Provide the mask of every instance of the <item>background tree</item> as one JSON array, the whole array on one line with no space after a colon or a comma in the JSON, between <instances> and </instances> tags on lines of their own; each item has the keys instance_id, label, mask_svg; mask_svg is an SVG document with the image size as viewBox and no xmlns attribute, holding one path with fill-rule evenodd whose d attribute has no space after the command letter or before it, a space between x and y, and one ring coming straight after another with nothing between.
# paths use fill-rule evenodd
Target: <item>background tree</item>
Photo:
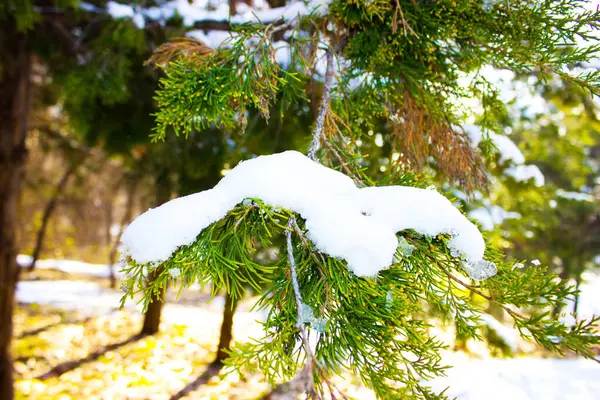
<instances>
[{"instance_id":1,"label":"background tree","mask_svg":"<svg viewBox=\"0 0 600 400\"><path fill-rule=\"evenodd\" d=\"M511 136L519 146L516 155L538 167L543 178L543 185L532 180L515 179L513 172L519 168L512 161L496 162L489 168L497 173L498 178L493 187L486 211L477 210L475 216L483 211L486 227L491 230L496 223L491 239L500 246L516 261L527 258L536 258L556 271L562 279L573 280L579 285L582 273L586 270L595 268L594 258L597 254L598 220L597 186L598 168L596 149L599 137L597 107L589 93L567 81L556 81L545 85L538 83L527 89L517 82L520 92L508 87L508 91L520 97L533 97L535 106L524 107L520 102L513 105L510 120L502 121L504 129L512 131ZM534 76L530 76L528 81L538 81Z\"/></svg>"}]
</instances>

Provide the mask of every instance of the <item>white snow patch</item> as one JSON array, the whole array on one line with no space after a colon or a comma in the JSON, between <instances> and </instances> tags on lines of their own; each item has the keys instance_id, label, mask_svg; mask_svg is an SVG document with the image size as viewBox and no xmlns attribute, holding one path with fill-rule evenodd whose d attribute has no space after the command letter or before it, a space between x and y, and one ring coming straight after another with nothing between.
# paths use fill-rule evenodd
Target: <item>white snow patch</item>
<instances>
[{"instance_id":1,"label":"white snow patch","mask_svg":"<svg viewBox=\"0 0 600 400\"><path fill-rule=\"evenodd\" d=\"M359 276L372 276L391 265L398 243L396 232L407 229L413 229L420 233L432 236L443 233L452 234L449 247L465 256L468 261L477 262L483 259L485 243L477 227L456 209L450 201L436 191L400 186L374 187L359 189L348 176L316 163L295 150L242 161L226 175L213 189L170 201L141 215L127 227L122 237L125 252L138 262L143 263L165 261L179 246L192 243L200 232L212 223L221 219L237 204L248 198L258 198L271 206L289 209L299 213L306 221L309 237L321 251L347 261L350 269Z\"/></svg>"},{"instance_id":2,"label":"white snow patch","mask_svg":"<svg viewBox=\"0 0 600 400\"><path fill-rule=\"evenodd\" d=\"M508 137L504 135L500 135L493 132L488 132L489 138L498 149L500 156L499 160L501 163L511 161L515 164L521 164L525 163L525 157L516 144ZM464 124L463 128L469 137L473 146L477 146L483 138L483 133L481 127L473 124Z\"/></svg>"},{"instance_id":3,"label":"white snow patch","mask_svg":"<svg viewBox=\"0 0 600 400\"><path fill-rule=\"evenodd\" d=\"M581 201L586 201L593 202L595 197L588 193L581 192L565 191L559 188L556 192L557 195L563 198L572 200Z\"/></svg>"},{"instance_id":4,"label":"white snow patch","mask_svg":"<svg viewBox=\"0 0 600 400\"><path fill-rule=\"evenodd\" d=\"M477 208L472 210L468 213L470 217L476 220L480 223L483 230L490 231L494 229L494 226L501 224L505 219L517 219L521 218L521 214L515 212L511 212L504 210L501 206L493 205L489 207L483 207Z\"/></svg>"},{"instance_id":5,"label":"white snow patch","mask_svg":"<svg viewBox=\"0 0 600 400\"><path fill-rule=\"evenodd\" d=\"M195 38L211 48L215 49L222 45L229 38L234 36L234 33L226 31L217 31L213 30L205 32L202 30L193 30L186 33L186 36Z\"/></svg>"},{"instance_id":6,"label":"white snow patch","mask_svg":"<svg viewBox=\"0 0 600 400\"><path fill-rule=\"evenodd\" d=\"M280 66L284 68L288 67L291 63L291 51L289 43L282 41L277 41L272 43L275 49L275 58L277 62Z\"/></svg>"},{"instance_id":7,"label":"white snow patch","mask_svg":"<svg viewBox=\"0 0 600 400\"><path fill-rule=\"evenodd\" d=\"M55 270L70 274L75 274L95 277L100 278L106 278L110 277L110 266L107 264L92 264L80 261L60 259L43 259L36 261L36 269L48 269ZM31 256L21 254L16 257L17 264L22 267L29 267L33 260ZM116 277L123 275L119 270L123 267L119 264L113 265L114 271Z\"/></svg>"},{"instance_id":8,"label":"white snow patch","mask_svg":"<svg viewBox=\"0 0 600 400\"><path fill-rule=\"evenodd\" d=\"M122 294L111 290L103 290L99 284L85 281L21 281L17 283L16 298L19 303L48 305L64 309L79 310L87 314L95 314L97 309L116 309L119 305L120 299ZM128 300L127 307L135 307L135 301Z\"/></svg>"},{"instance_id":9,"label":"white snow patch","mask_svg":"<svg viewBox=\"0 0 600 400\"><path fill-rule=\"evenodd\" d=\"M545 185L545 178L543 174L537 166L533 165L516 165L509 168L505 171L506 174L512 177L517 181L524 182L532 179L535 185L539 187Z\"/></svg>"},{"instance_id":10,"label":"white snow patch","mask_svg":"<svg viewBox=\"0 0 600 400\"><path fill-rule=\"evenodd\" d=\"M136 11L132 6L121 4L115 1L109 1L106 5L107 13L116 19L129 18L135 23L138 28L143 29L145 25L144 17L142 13Z\"/></svg>"},{"instance_id":11,"label":"white snow patch","mask_svg":"<svg viewBox=\"0 0 600 400\"><path fill-rule=\"evenodd\" d=\"M219 3L215 10L207 10L207 2L190 2L186 0L173 0L165 3L158 7L134 7L113 1L107 2L107 11L114 18L132 18L139 27L143 28L145 19L163 23L177 14L183 18L184 25L190 27L197 22L213 20L214 21L225 21L229 20L234 24L253 22L271 23L281 20L288 21L297 17L306 16L314 12L321 15L327 13L329 0L312 0L308 2L299 0L293 1L284 6L270 9L260 9L256 7L249 7L242 3L238 7L238 13L229 17L229 5L225 2Z\"/></svg>"},{"instance_id":12,"label":"white snow patch","mask_svg":"<svg viewBox=\"0 0 600 400\"><path fill-rule=\"evenodd\" d=\"M588 271L583 273L582 278L582 282L580 285L580 293L577 312L577 316L579 320L590 319L595 315L600 317L600 275L597 273ZM563 310L565 313L569 313L573 311L574 301L570 300Z\"/></svg>"},{"instance_id":13,"label":"white snow patch","mask_svg":"<svg viewBox=\"0 0 600 400\"><path fill-rule=\"evenodd\" d=\"M456 397L460 400L543 400L565 400L569 399L586 400L592 400L597 399L600 392L600 365L590 360L582 360L520 358L503 360L499 359L476 360L468 361L455 366L447 371L447 377L438 378L427 383L438 393L449 386L448 390L445 394L450 398Z\"/></svg>"}]
</instances>

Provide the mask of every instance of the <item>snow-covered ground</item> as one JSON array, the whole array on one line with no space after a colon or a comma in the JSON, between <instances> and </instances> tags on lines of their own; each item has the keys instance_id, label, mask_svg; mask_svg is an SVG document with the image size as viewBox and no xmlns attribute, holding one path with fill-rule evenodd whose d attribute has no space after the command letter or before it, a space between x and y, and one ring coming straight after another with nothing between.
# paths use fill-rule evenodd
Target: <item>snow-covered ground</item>
<instances>
[{"instance_id":1,"label":"snow-covered ground","mask_svg":"<svg viewBox=\"0 0 600 400\"><path fill-rule=\"evenodd\" d=\"M429 383L438 392L449 386L448 397L456 396L459 400L492 400L496 399L509 400L591 400L600 398L600 364L587 360L574 360L523 358L502 360L496 359L473 360L459 359L447 360L454 367L447 372L447 377L434 380ZM35 303L70 309L76 309L88 315L97 315L109 312L118 306L121 295L119 291L104 289L96 283L83 281L23 281L18 283L17 300L22 303ZM218 335L223 299L217 296L212 302L189 306L167 304L163 313L165 323L184 323L201 334ZM235 318L234 333L237 338L254 337L260 333L260 325L255 322L264 319L264 314L249 311L249 304L240 307ZM587 313L600 311L600 278L596 275L586 275L586 283L582 285L583 292L581 300L582 311ZM136 308L135 302L128 301L125 308ZM365 393L363 399L374 398ZM507 331L511 328L503 326Z\"/></svg>"},{"instance_id":2,"label":"snow-covered ground","mask_svg":"<svg viewBox=\"0 0 600 400\"><path fill-rule=\"evenodd\" d=\"M75 274L95 277L100 278L108 278L110 275L110 266L107 264L92 264L74 260L54 259L41 259L36 262L36 268L43 269L50 269L60 271L71 274ZM32 261L32 257L28 255L17 255L17 263L22 267L27 267L31 265ZM120 263L113 266L115 275L118 277L122 275L119 270L121 269Z\"/></svg>"},{"instance_id":3,"label":"snow-covered ground","mask_svg":"<svg viewBox=\"0 0 600 400\"><path fill-rule=\"evenodd\" d=\"M447 377L434 380L430 384L435 390L440 391L449 386L447 393L449 398L456 397L461 400L594 400L600 398L600 365L590 360L576 360L529 358L520 358L516 359L492 359L464 361L448 371Z\"/></svg>"},{"instance_id":4,"label":"snow-covered ground","mask_svg":"<svg viewBox=\"0 0 600 400\"><path fill-rule=\"evenodd\" d=\"M120 303L121 293L111 290L105 290L97 283L85 281L58 280L54 281L37 280L37 281L20 281L17 286L16 297L18 302L29 304L33 303L43 305L48 305L59 308L79 311L86 315L97 315L112 309L118 308ZM128 302L126 307L134 307L136 303Z\"/></svg>"}]
</instances>

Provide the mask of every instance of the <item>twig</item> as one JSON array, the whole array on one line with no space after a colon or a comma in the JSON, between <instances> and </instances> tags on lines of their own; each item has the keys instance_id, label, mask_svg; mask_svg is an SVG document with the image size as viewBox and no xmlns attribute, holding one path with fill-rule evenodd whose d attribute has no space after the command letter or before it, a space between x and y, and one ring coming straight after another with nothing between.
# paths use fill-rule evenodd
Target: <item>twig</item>
<instances>
[{"instance_id":1,"label":"twig","mask_svg":"<svg viewBox=\"0 0 600 400\"><path fill-rule=\"evenodd\" d=\"M461 280L455 276L449 271L445 268L439 264L439 268L452 280L458 283L462 286L470 290L474 293L496 304L505 310L507 313L516 318L522 319L526 319L524 316L497 301L492 297L483 293L474 286L467 283Z\"/></svg>"},{"instance_id":2,"label":"twig","mask_svg":"<svg viewBox=\"0 0 600 400\"><path fill-rule=\"evenodd\" d=\"M404 36L407 36L407 29L415 36L418 38L419 36L411 27L408 23L404 16L399 0L396 0L396 6L394 15L392 21L392 31L394 34L397 32L398 22L398 13L400 13L401 22L403 27Z\"/></svg>"},{"instance_id":3,"label":"twig","mask_svg":"<svg viewBox=\"0 0 600 400\"><path fill-rule=\"evenodd\" d=\"M293 221L293 227L295 231L300 238L307 249L310 253L313 259L316 263L316 264L320 264L324 265L325 264L325 260L321 258L320 261L317 257L314 252L311 251L310 245L307 239L303 233L300 229L294 218Z\"/></svg>"},{"instance_id":4,"label":"twig","mask_svg":"<svg viewBox=\"0 0 600 400\"><path fill-rule=\"evenodd\" d=\"M271 34L279 31L285 30L294 26L298 21L298 16L297 16L280 25L275 25L271 24L270 26L271 26L270 32Z\"/></svg>"},{"instance_id":5,"label":"twig","mask_svg":"<svg viewBox=\"0 0 600 400\"><path fill-rule=\"evenodd\" d=\"M361 185L366 186L364 182L357 176L351 171L347 164L329 141L325 141L325 145L329 150L336 158L347 175L352 177L355 182Z\"/></svg>"},{"instance_id":6,"label":"twig","mask_svg":"<svg viewBox=\"0 0 600 400\"><path fill-rule=\"evenodd\" d=\"M327 62L325 79L323 88L323 92L315 127L313 131L311 144L307 155L311 160L316 161L316 152L320 145L320 141L323 135L325 122L325 118L328 112L330 99L333 71L333 54L331 50L327 48L326 53L326 58Z\"/></svg>"},{"instance_id":7,"label":"twig","mask_svg":"<svg viewBox=\"0 0 600 400\"><path fill-rule=\"evenodd\" d=\"M288 230L285 232L287 244L288 259L290 267L292 284L294 292L297 308L298 320L296 325L300 330L303 346L307 356L306 359L306 372L307 376L306 389L307 393L314 395L316 394L314 387L313 372L313 362L315 359L314 355L310 347L306 330L302 321L302 315L301 311L303 306L303 302L299 287L295 261L293 253L292 230L295 224L295 218L291 217L288 223Z\"/></svg>"}]
</instances>

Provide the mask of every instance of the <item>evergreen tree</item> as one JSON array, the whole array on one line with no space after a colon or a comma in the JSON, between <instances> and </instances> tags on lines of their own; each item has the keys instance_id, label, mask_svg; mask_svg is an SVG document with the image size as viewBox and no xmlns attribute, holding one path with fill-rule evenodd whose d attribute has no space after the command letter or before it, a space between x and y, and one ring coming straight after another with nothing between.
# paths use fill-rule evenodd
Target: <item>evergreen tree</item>
<instances>
[{"instance_id":1,"label":"evergreen tree","mask_svg":"<svg viewBox=\"0 0 600 400\"><path fill-rule=\"evenodd\" d=\"M439 353L444 345L428 333L427 310L440 309L466 337L479 338L480 310L468 295L474 293L506 311L521 335L557 352L571 351L593 358L592 345L599 343L596 318L571 325L550 314L553 308L575 295L576 290L541 267L522 270L505 261L497 250L477 246L482 236L438 192L416 188L427 186L428 177L470 191L487 185L483 161L459 127L464 118L456 104L468 98L480 101L483 127L496 128L493 116L506 113L498 92L480 72L487 65L520 73L536 72L544 83L555 75L598 95L600 72L571 74L563 67L598 56L598 45L578 46L578 39L594 40L600 14L572 1L519 2L335 0L314 9L316 2L293 1L280 10L281 19L272 18L277 12L257 13L247 25L231 19L233 35L213 52L195 40L176 41L160 48L153 59L166 73L156 97L159 108L153 140L160 140L173 133L186 136L214 125L244 130L251 109L264 115L293 113L294 105L317 92L309 88L322 85L308 157L286 152L241 163L212 190L172 201L143 215L125 230L124 241L129 259L127 295L142 292L144 304L169 284L211 283L214 292L225 290L238 299L248 284L257 289L269 286L256 305L269 311L263 339L236 346L227 362L237 372L259 369L270 383L299 376L311 397L339 396L328 377L349 368L381 398L429 398L437 396L421 382L444 372ZM281 237L285 238L279 261L273 265L258 264L252 256L258 245L273 245ZM480 145L485 157L492 151L490 135L486 133ZM379 148L377 159L363 153L370 145ZM282 62L281 51L290 48L289 63Z\"/></svg>"},{"instance_id":2,"label":"evergreen tree","mask_svg":"<svg viewBox=\"0 0 600 400\"><path fill-rule=\"evenodd\" d=\"M505 121L502 125L512 132L511 136L519 146L528 162L538 166L544 181L544 185L537 185L532 181L521 181L503 172L515 170L514 162L497 162L489 166L498 178L492 188L489 209L496 209L498 224L489 238L514 259L534 258L549 266L563 279L575 281L578 285L585 270L596 268L594 260L597 253L600 222L597 204L598 186L598 155L596 150L600 132L597 117L598 108L590 94L568 81L557 80L545 85L531 85L524 96L533 96L536 101L535 111L515 105L514 121ZM535 76L529 75L527 80L535 82ZM521 83L521 97L524 89Z\"/></svg>"},{"instance_id":3,"label":"evergreen tree","mask_svg":"<svg viewBox=\"0 0 600 400\"><path fill-rule=\"evenodd\" d=\"M50 76L51 86L58 86L65 97L65 108L69 109L71 122L83 121L82 115L91 111L85 101L92 98L103 105L120 103L130 96L125 80L133 71L128 59L131 54L143 50L144 36L131 21L116 19L108 12L109 2L103 1L80 5L76 0L37 1L33 0L11 0L0 2L0 95L4 123L0 129L0 199L2 203L0 213L0 352L0 399L12 399L14 395L12 387L12 366L10 350L14 293L20 270L16 264L17 246L15 237L17 208L27 150L26 141L32 101L32 70L34 66L42 66ZM93 121L96 127L112 120L106 118ZM151 124L151 119L144 134L137 138L138 144L146 136ZM81 124L75 127L81 133L86 132L85 125Z\"/></svg>"}]
</instances>

